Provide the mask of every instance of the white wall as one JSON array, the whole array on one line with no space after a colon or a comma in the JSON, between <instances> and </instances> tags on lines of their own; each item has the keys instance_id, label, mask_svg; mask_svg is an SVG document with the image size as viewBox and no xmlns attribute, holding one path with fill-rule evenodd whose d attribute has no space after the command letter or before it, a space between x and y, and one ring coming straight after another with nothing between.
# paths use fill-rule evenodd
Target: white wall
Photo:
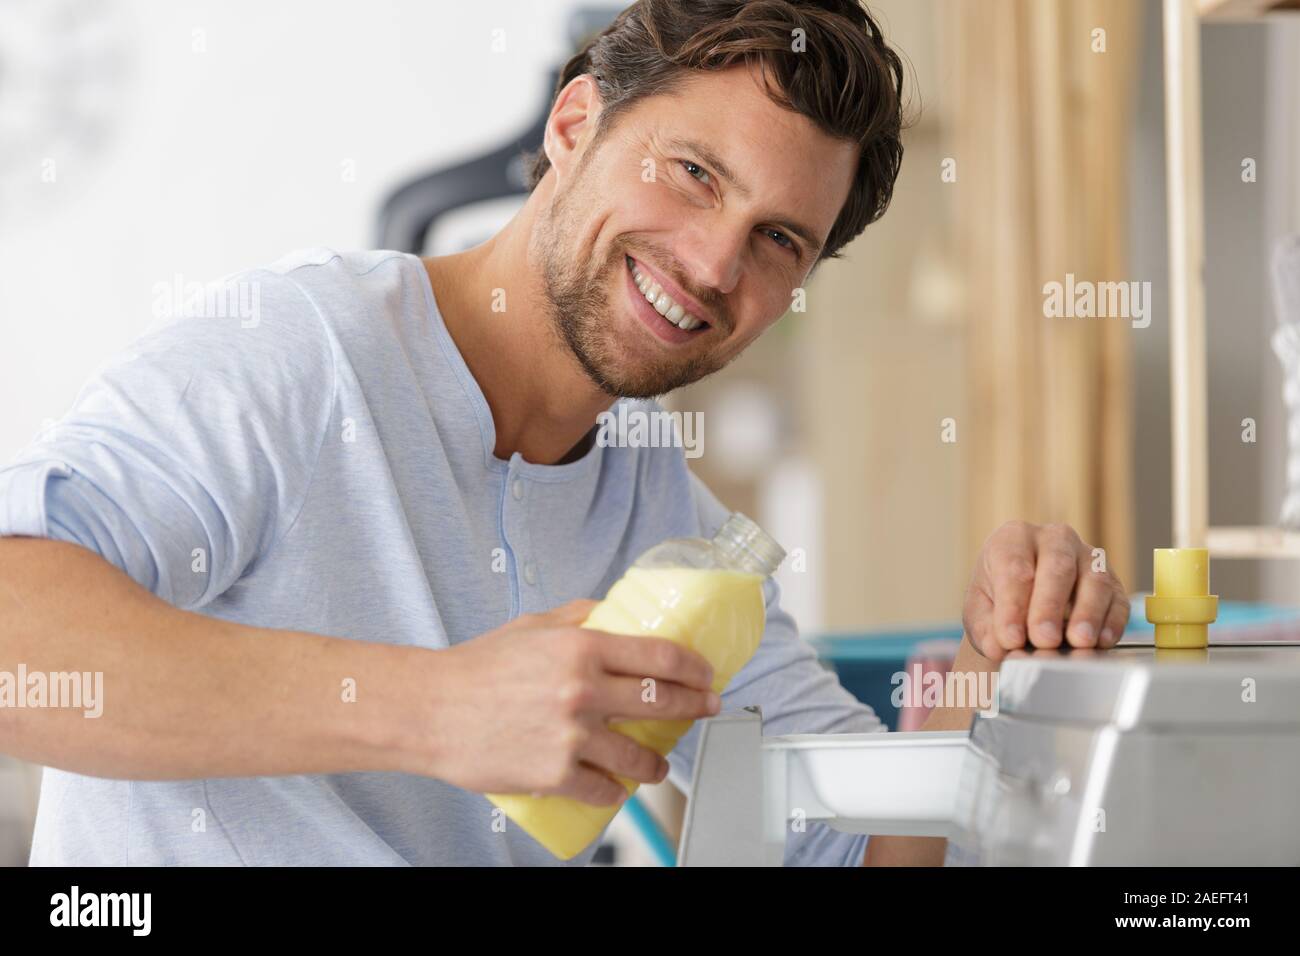
<instances>
[{"instance_id":1,"label":"white wall","mask_svg":"<svg viewBox=\"0 0 1300 956\"><path fill-rule=\"evenodd\" d=\"M411 174L497 146L532 122L543 105L547 72L566 54L566 25L574 0L486 0L454 5L443 0L279 0L275 3L136 0L106 1L73 8L78 24L60 23L56 15L67 3L24 5L0 15L0 58L6 69L0 92L0 134L14 130L24 108L50 130L68 103L109 119L103 148L24 137L17 163L0 163L0 458L5 462L35 435L43 420L60 418L97 365L149 327L155 282L205 281L238 269L265 264L293 249L313 245L358 248L371 245L375 210L388 189ZM56 76L85 81L80 100L49 98ZM504 29L505 53L491 52L494 29ZM41 182L45 159L54 159L55 183ZM355 161L355 182L343 181L344 160ZM207 52L193 50L197 30ZM97 50L117 50L116 61Z\"/></svg>"}]
</instances>

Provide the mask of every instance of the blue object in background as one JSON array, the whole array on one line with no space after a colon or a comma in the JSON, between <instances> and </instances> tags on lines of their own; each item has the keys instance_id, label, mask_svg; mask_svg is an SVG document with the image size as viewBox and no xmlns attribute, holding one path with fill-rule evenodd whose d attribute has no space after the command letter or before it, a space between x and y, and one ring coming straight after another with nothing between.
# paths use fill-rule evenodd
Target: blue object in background
<instances>
[{"instance_id":1,"label":"blue object in background","mask_svg":"<svg viewBox=\"0 0 1300 956\"><path fill-rule=\"evenodd\" d=\"M1211 627L1211 643L1216 628L1223 629L1257 627L1263 626L1293 624L1300 620L1300 609L1290 607L1253 602L1231 601L1220 601L1217 620ZM1141 603L1135 600L1132 617L1126 630L1126 635L1140 634L1145 637L1153 634L1154 626L1145 620Z\"/></svg>"},{"instance_id":2,"label":"blue object in background","mask_svg":"<svg viewBox=\"0 0 1300 956\"><path fill-rule=\"evenodd\" d=\"M621 812L627 814L640 833L660 865L666 867L676 867L675 849L665 833L637 795L633 794L625 803Z\"/></svg>"},{"instance_id":3,"label":"blue object in background","mask_svg":"<svg viewBox=\"0 0 1300 956\"><path fill-rule=\"evenodd\" d=\"M960 640L962 633L960 623L945 627L860 634L832 634L815 637L809 640L821 660L835 672L841 684L861 702L871 707L891 732L898 729L899 712L890 699L896 686L892 681L893 676L901 671L918 646L929 641L945 639Z\"/></svg>"}]
</instances>

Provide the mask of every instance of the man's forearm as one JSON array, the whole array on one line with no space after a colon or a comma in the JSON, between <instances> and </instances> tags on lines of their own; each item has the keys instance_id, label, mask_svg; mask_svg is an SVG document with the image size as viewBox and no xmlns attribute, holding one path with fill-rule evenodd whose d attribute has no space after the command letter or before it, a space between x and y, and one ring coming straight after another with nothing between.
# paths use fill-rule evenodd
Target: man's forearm
<instances>
[{"instance_id":1,"label":"man's forearm","mask_svg":"<svg viewBox=\"0 0 1300 956\"><path fill-rule=\"evenodd\" d=\"M0 538L0 672L36 674L102 674L102 714L88 718L84 708L0 706L0 751L39 764L96 776L135 779L171 779L419 768L411 741L391 728L409 727L420 716L398 711L434 691L416 687L427 651L288 631L248 627L176 609L148 592L99 556L72 544L31 538ZM355 686L354 702L344 691Z\"/></svg>"},{"instance_id":2,"label":"man's forearm","mask_svg":"<svg viewBox=\"0 0 1300 956\"><path fill-rule=\"evenodd\" d=\"M869 866L941 866L946 853L946 838L933 837L872 836L869 841L862 865ZM974 714L987 702L977 702L979 706L959 707L945 707L941 705L931 710L919 730L927 732L938 731L969 730ZM963 636L951 670L956 674L966 673L997 672L998 665L979 654L967 637Z\"/></svg>"}]
</instances>

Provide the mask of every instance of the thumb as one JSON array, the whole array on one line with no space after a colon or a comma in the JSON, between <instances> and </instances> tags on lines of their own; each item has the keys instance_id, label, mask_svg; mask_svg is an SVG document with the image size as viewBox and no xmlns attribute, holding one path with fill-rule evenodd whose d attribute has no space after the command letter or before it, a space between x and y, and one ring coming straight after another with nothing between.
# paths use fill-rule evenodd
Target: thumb
<instances>
[{"instance_id":1,"label":"thumb","mask_svg":"<svg viewBox=\"0 0 1300 956\"><path fill-rule=\"evenodd\" d=\"M579 626L584 622L593 609L599 602L591 599L576 599L553 609L545 615L549 623L564 626Z\"/></svg>"}]
</instances>

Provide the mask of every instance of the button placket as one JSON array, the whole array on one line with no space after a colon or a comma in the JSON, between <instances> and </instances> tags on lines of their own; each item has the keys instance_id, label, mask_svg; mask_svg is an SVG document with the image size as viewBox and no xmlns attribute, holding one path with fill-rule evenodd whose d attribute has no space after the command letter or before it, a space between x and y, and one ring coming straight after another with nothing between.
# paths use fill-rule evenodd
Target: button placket
<instances>
[{"instance_id":1,"label":"button placket","mask_svg":"<svg viewBox=\"0 0 1300 956\"><path fill-rule=\"evenodd\" d=\"M523 583L530 588L536 588L539 578L536 562L520 550L515 551L517 564ZM517 475L510 475L509 488L510 497L516 502L521 502L526 498L527 490L524 480ZM520 543L528 540L524 530L526 522L525 510L512 508L513 514L512 524L518 529ZM531 601L521 596L523 607L520 609L526 611Z\"/></svg>"}]
</instances>

